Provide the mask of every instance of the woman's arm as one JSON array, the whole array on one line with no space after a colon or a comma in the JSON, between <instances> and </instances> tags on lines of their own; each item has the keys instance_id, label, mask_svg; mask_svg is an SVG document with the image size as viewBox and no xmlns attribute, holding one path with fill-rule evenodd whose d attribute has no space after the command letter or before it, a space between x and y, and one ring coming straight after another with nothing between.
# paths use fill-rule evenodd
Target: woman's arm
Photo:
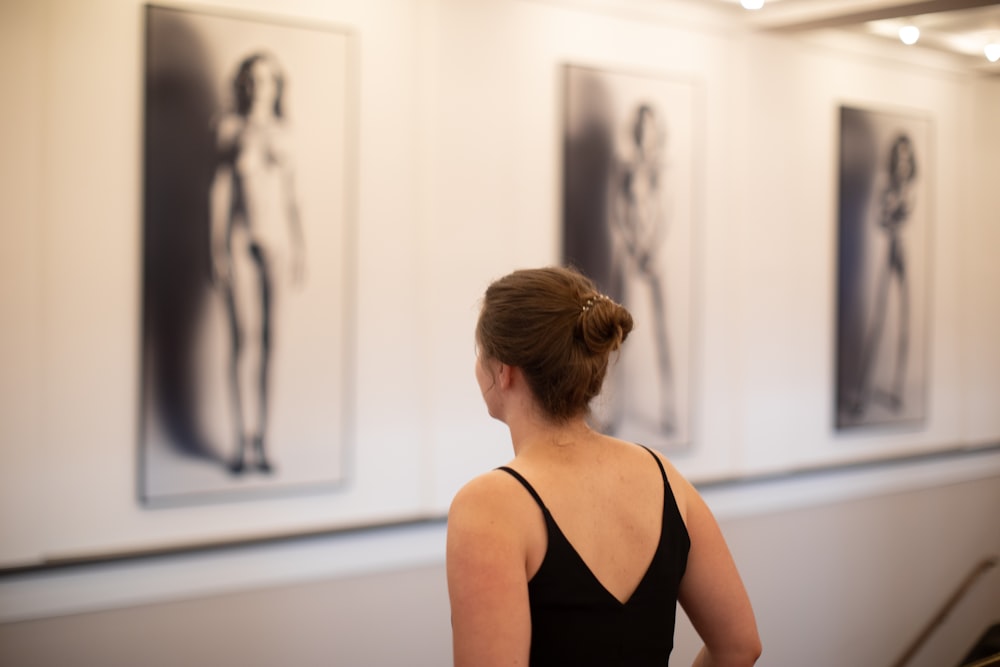
<instances>
[{"instance_id":1,"label":"woman's arm","mask_svg":"<svg viewBox=\"0 0 1000 667\"><path fill-rule=\"evenodd\" d=\"M531 633L523 527L517 519L517 502L511 503L510 482L501 478L502 472L492 472L472 480L456 496L449 511L447 537L447 575L452 617L454 661L455 667L490 667L528 665Z\"/></svg>"},{"instance_id":2,"label":"woman's arm","mask_svg":"<svg viewBox=\"0 0 1000 667\"><path fill-rule=\"evenodd\" d=\"M728 547L713 515L696 490L685 481L686 522L691 541L691 546L686 571L681 583L679 598L681 605L704 642L705 646L694 662L694 667L747 667L754 665L762 650L754 614L746 591Z\"/></svg>"},{"instance_id":3,"label":"woman's arm","mask_svg":"<svg viewBox=\"0 0 1000 667\"><path fill-rule=\"evenodd\" d=\"M306 274L305 243L304 232L300 214L293 157L286 134L282 132L275 137L275 141L279 143L279 147L283 205L288 225L288 229L291 251L291 276L292 284L298 286L303 284Z\"/></svg>"},{"instance_id":4,"label":"woman's arm","mask_svg":"<svg viewBox=\"0 0 1000 667\"><path fill-rule=\"evenodd\" d=\"M229 236L232 224L234 197L234 184L233 164L235 160L234 145L238 122L233 117L226 115L218 122L215 131L215 164L209 195L210 241L211 277L216 286L227 286L230 281L230 259Z\"/></svg>"}]
</instances>

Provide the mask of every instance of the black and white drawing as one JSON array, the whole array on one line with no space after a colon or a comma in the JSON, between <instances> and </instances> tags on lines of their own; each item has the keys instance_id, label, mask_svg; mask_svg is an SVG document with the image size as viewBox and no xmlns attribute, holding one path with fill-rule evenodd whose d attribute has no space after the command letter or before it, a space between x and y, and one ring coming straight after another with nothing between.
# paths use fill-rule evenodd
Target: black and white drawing
<instances>
[{"instance_id":1,"label":"black and white drawing","mask_svg":"<svg viewBox=\"0 0 1000 667\"><path fill-rule=\"evenodd\" d=\"M344 479L343 456L349 434L347 349L352 255L350 209L351 36L348 32L236 15L221 15L150 6L146 7L146 73L143 269L143 362L140 493L145 502L186 502L256 492L328 486Z\"/></svg>"},{"instance_id":2,"label":"black and white drawing","mask_svg":"<svg viewBox=\"0 0 1000 667\"><path fill-rule=\"evenodd\" d=\"M837 429L868 425L919 422L925 417L926 385L926 263L928 226L929 122L924 119L847 107L840 108L840 143L836 422Z\"/></svg>"},{"instance_id":3,"label":"black and white drawing","mask_svg":"<svg viewBox=\"0 0 1000 667\"><path fill-rule=\"evenodd\" d=\"M665 449L681 449L690 443L693 239L695 219L695 146L698 134L695 119L695 86L689 82L662 77L569 66L565 68L565 95L563 227L564 260L589 274L606 294L628 307L637 323L595 406L595 419L605 432Z\"/></svg>"}]
</instances>

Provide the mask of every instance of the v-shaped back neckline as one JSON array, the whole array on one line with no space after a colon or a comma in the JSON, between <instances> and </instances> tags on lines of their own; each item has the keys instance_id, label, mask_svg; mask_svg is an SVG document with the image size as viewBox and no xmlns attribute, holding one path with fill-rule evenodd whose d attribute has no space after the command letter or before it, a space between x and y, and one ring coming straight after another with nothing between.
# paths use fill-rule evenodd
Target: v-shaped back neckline
<instances>
[{"instance_id":1,"label":"v-shaped back neckline","mask_svg":"<svg viewBox=\"0 0 1000 667\"><path fill-rule=\"evenodd\" d=\"M659 534L655 548L639 580L627 598L623 600L613 593L594 571L563 531L534 487L517 471L506 466L498 468L514 476L530 493L542 511L545 520L549 543L538 570L535 574L542 570L551 552L551 542L553 535L553 529L587 573L589 577L607 597L614 601L622 608L627 607L648 578L665 539L665 524L667 519L668 495L671 491L662 464L653 452L644 446L654 458L660 469L663 482L663 499L659 524Z\"/></svg>"},{"instance_id":2,"label":"v-shaped back neckline","mask_svg":"<svg viewBox=\"0 0 1000 667\"><path fill-rule=\"evenodd\" d=\"M663 525L665 517L661 516L658 539L654 550L639 580L627 598L623 600L613 593L594 571L562 530L558 523L545 505L541 503L541 508L545 517L550 543L547 547L546 553L539 568L541 569L549 555L553 530L569 549L589 576L599 589L622 608L627 607L631 601L635 599L636 595L648 578L657 557L660 552L664 538ZM666 498L664 498L664 512L665 513ZM664 494L668 490L664 488Z\"/></svg>"}]
</instances>

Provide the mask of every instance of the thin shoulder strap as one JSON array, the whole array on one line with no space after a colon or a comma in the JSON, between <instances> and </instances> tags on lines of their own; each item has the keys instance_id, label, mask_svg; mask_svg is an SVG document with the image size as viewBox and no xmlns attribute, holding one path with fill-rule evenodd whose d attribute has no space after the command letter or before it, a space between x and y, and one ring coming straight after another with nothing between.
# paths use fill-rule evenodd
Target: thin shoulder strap
<instances>
[{"instance_id":1,"label":"thin shoulder strap","mask_svg":"<svg viewBox=\"0 0 1000 667\"><path fill-rule=\"evenodd\" d=\"M502 466L496 469L501 470L511 475L521 483L531 495L543 511L547 514L548 510L538 494L528 481L519 473L513 469L506 466Z\"/></svg>"},{"instance_id":2,"label":"thin shoulder strap","mask_svg":"<svg viewBox=\"0 0 1000 667\"><path fill-rule=\"evenodd\" d=\"M659 468L665 485L669 487L669 484L664 467L659 457L649 448L644 445L640 445L649 452L656 462Z\"/></svg>"}]
</instances>

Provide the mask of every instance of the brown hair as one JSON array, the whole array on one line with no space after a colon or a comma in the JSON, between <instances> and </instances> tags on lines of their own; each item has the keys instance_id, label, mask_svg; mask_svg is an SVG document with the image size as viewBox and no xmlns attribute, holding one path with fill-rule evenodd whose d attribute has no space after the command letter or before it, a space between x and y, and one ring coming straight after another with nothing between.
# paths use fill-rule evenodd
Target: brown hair
<instances>
[{"instance_id":1,"label":"brown hair","mask_svg":"<svg viewBox=\"0 0 1000 667\"><path fill-rule=\"evenodd\" d=\"M610 353L618 349L634 326L631 315L624 307L599 293L591 280L573 268L549 267L537 269L518 270L492 283L486 291L476 330L480 354L520 369L544 412L552 419L564 420L586 412L590 402L600 391L607 371Z\"/></svg>"},{"instance_id":2,"label":"brown hair","mask_svg":"<svg viewBox=\"0 0 1000 667\"><path fill-rule=\"evenodd\" d=\"M284 74L275 58L265 52L257 52L249 55L240 62L233 83L237 113L242 116L248 115L257 92L252 72L254 65L262 61L269 65L275 84L275 95L271 112L275 118L283 118L283 97L285 82Z\"/></svg>"}]
</instances>

